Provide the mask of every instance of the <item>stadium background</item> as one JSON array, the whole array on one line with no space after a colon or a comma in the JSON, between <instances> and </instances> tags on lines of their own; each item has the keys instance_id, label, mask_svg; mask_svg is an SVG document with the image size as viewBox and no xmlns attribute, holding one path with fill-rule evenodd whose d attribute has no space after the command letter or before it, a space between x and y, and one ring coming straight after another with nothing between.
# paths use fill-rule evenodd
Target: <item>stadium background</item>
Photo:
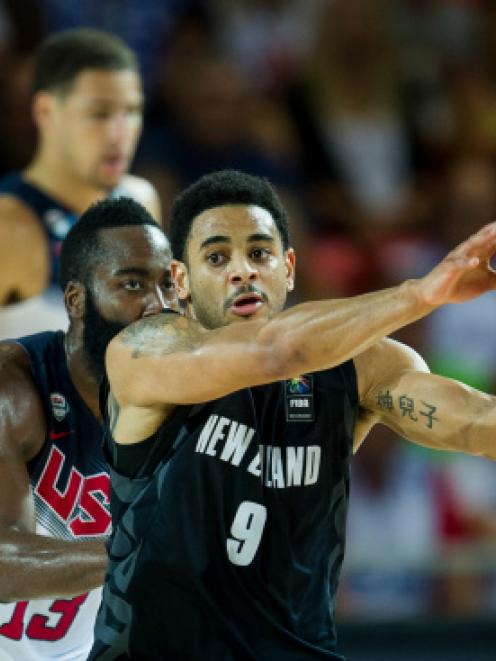
<instances>
[{"instance_id":1,"label":"stadium background","mask_svg":"<svg viewBox=\"0 0 496 661\"><path fill-rule=\"evenodd\" d=\"M144 131L132 170L151 179L160 191L165 219L173 194L203 173L231 166L271 178L290 209L293 240L298 256L297 300L358 294L421 275L442 255L473 230L496 217L496 5L488 0L77 0L0 0L0 174L24 167L33 153L35 135L29 112L29 81L33 54L42 37L59 29L80 26L98 27L118 34L139 54L147 97ZM341 648L352 661L477 660L494 659L496 603L496 465L488 461L419 449L378 427L354 460L347 551L338 604ZM492 294L461 307L449 306L396 335L419 350L433 370L494 393L496 379L496 295Z\"/></svg>"}]
</instances>

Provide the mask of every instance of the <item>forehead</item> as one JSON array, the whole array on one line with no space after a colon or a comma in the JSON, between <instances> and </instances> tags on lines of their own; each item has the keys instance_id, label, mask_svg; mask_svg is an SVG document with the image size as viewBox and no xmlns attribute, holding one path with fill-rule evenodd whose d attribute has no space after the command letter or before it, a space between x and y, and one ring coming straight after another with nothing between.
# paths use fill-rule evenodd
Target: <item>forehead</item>
<instances>
[{"instance_id":1,"label":"forehead","mask_svg":"<svg viewBox=\"0 0 496 661\"><path fill-rule=\"evenodd\" d=\"M171 257L169 243L165 235L159 228L150 225L103 229L99 233L99 256L101 260L96 270L99 274L111 274L117 270L134 268L151 271L157 269L169 270Z\"/></svg>"},{"instance_id":2,"label":"forehead","mask_svg":"<svg viewBox=\"0 0 496 661\"><path fill-rule=\"evenodd\" d=\"M236 204L216 207L206 210L200 214L193 220L188 243L193 247L200 246L206 240L216 236L225 237L232 241L247 241L253 234L264 234L276 239L279 235L276 224L270 212L263 208L255 205L246 205Z\"/></svg>"},{"instance_id":3,"label":"forehead","mask_svg":"<svg viewBox=\"0 0 496 661\"><path fill-rule=\"evenodd\" d=\"M141 102L143 97L140 77L137 72L130 69L120 70L113 70L85 69L77 75L66 99L76 101L103 101L114 102L122 100L136 102Z\"/></svg>"}]
</instances>

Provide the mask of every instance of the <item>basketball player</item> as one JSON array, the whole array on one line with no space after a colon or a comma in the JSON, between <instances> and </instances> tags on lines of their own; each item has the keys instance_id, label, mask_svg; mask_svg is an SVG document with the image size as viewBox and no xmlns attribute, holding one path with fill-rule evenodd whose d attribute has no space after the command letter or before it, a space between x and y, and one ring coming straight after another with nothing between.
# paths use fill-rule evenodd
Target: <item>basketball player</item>
<instances>
[{"instance_id":1,"label":"basketball player","mask_svg":"<svg viewBox=\"0 0 496 661\"><path fill-rule=\"evenodd\" d=\"M32 111L39 135L37 152L24 172L7 175L0 183L0 306L25 301L44 293L43 301L23 305L0 316L0 338L8 336L15 328L57 328L66 319L61 300L53 302L55 288L46 289L49 284L56 285L58 257L61 241L82 211L97 200L109 195L127 195L142 203L156 220L160 221L160 207L157 194L148 182L127 173L141 131L143 103L140 75L134 53L116 36L87 28L58 32L43 43L34 65Z\"/></svg>"},{"instance_id":2,"label":"basketball player","mask_svg":"<svg viewBox=\"0 0 496 661\"><path fill-rule=\"evenodd\" d=\"M286 213L267 181L225 170L200 179L175 200L171 218L172 268L178 293L189 309L186 317L169 312L132 324L109 343L107 365L110 388L105 439L111 458L113 536L109 547L110 561L90 659L186 659L206 661L341 659L336 650L334 599L343 555L350 457L374 422L383 422L400 435L427 446L496 457L496 409L494 397L430 373L419 354L384 336L445 304L464 301L496 287L496 275L488 265L496 246L496 223L489 225L460 245L424 277L390 289L348 299L310 302L281 311L294 280L295 256L289 245ZM131 447L136 455L133 468L124 460Z\"/></svg>"},{"instance_id":3,"label":"basketball player","mask_svg":"<svg viewBox=\"0 0 496 661\"><path fill-rule=\"evenodd\" d=\"M0 501L0 603L0 660L20 661L47 659L84 660L88 656L106 563L104 541L110 530L108 471L102 451L97 387L103 371L104 351L109 340L129 322L155 313L176 301L170 274L170 249L164 233L142 206L128 198L102 200L84 213L62 243L60 279L70 320L68 332L45 332L0 344L0 479L2 494Z\"/></svg>"}]
</instances>

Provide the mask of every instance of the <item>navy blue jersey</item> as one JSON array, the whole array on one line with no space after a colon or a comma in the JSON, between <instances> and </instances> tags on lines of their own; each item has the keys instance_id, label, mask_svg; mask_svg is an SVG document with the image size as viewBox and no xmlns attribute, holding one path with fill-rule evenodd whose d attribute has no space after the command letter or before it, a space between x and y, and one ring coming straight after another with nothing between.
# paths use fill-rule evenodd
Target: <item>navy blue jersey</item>
<instances>
[{"instance_id":1,"label":"navy blue jersey","mask_svg":"<svg viewBox=\"0 0 496 661\"><path fill-rule=\"evenodd\" d=\"M51 273L50 284L57 285L58 269L58 264L62 241L70 229L77 222L78 215L23 178L21 173L10 173L0 180L0 194L9 194L18 198L33 211L38 218L45 232L49 246L51 261Z\"/></svg>"},{"instance_id":2,"label":"navy blue jersey","mask_svg":"<svg viewBox=\"0 0 496 661\"><path fill-rule=\"evenodd\" d=\"M109 545L109 569L95 631L95 643L89 659L125 659L223 661L342 659L337 653L334 620L334 599L343 556L350 462L354 427L358 405L354 367L350 361L334 369L260 387L245 389L201 406L177 410L159 430L148 452L156 457L156 467L131 479L111 469L111 505L114 530ZM105 442L111 451L113 446L107 428Z\"/></svg>"},{"instance_id":3,"label":"navy blue jersey","mask_svg":"<svg viewBox=\"0 0 496 661\"><path fill-rule=\"evenodd\" d=\"M40 451L27 465L35 505L37 533L67 540L106 537L110 531L109 491L110 487L107 465L101 447L102 428L74 388L67 367L62 332L45 332L16 340L28 353L33 379L43 404L46 420L46 436ZM93 639L94 620L101 598L101 587L71 598L53 599L40 599L0 604L0 658L9 661L38 661L42 659L67 659L83 661L87 658Z\"/></svg>"},{"instance_id":4,"label":"navy blue jersey","mask_svg":"<svg viewBox=\"0 0 496 661\"><path fill-rule=\"evenodd\" d=\"M102 428L76 390L68 372L63 342L64 334L60 331L41 333L16 340L29 354L32 374L43 404L47 425L45 442L40 451L27 465L36 504L37 523L49 534L58 538L90 537L108 534L110 529L108 468L101 447Z\"/></svg>"}]
</instances>

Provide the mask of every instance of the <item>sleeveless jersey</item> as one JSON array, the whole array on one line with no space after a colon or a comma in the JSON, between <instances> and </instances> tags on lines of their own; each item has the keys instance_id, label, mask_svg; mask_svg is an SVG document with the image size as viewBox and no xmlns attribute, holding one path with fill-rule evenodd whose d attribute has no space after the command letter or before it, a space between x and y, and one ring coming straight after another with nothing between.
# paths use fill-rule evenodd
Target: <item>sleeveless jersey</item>
<instances>
[{"instance_id":1,"label":"sleeveless jersey","mask_svg":"<svg viewBox=\"0 0 496 661\"><path fill-rule=\"evenodd\" d=\"M39 297L7 306L0 310L0 340L47 330L67 329L67 318L62 295L58 283L59 257L63 240L72 226L77 222L78 214L65 206L23 178L22 173L13 172L0 179L0 194L13 195L31 209L43 227L47 239L51 263L50 279L48 287ZM110 193L112 197L129 194L122 186L118 186Z\"/></svg>"},{"instance_id":2,"label":"sleeveless jersey","mask_svg":"<svg viewBox=\"0 0 496 661\"><path fill-rule=\"evenodd\" d=\"M114 530L109 541L109 569L95 629L95 642L89 659L168 661L301 661L317 659L343 659L336 651L334 600L343 554L353 433L358 405L355 371L351 361L336 368L261 387L244 389L201 406L178 408L157 432L150 454L155 453L155 463L131 479L111 469L111 506ZM110 456L115 448L106 427L105 444Z\"/></svg>"},{"instance_id":3,"label":"sleeveless jersey","mask_svg":"<svg viewBox=\"0 0 496 661\"><path fill-rule=\"evenodd\" d=\"M53 198L36 186L25 180L20 172L13 172L0 179L0 194L8 194L16 197L29 207L38 218L46 234L51 260L51 272L50 285L58 290L58 266L60 253L63 240L72 226L77 222L78 214ZM118 186L110 193L110 197L117 197L128 194L122 186Z\"/></svg>"},{"instance_id":4,"label":"sleeveless jersey","mask_svg":"<svg viewBox=\"0 0 496 661\"><path fill-rule=\"evenodd\" d=\"M38 455L27 464L35 504L37 533L68 540L90 538L109 535L111 523L109 509L109 477L101 446L102 429L79 395L70 378L66 363L62 332L47 332L21 338L16 341L23 346L29 355L33 377L43 402L47 424L46 439ZM96 589L74 598L32 600L0 605L0 661L39 661L45 659L76 661L86 659L93 640L93 625L101 597L101 589Z\"/></svg>"},{"instance_id":5,"label":"sleeveless jersey","mask_svg":"<svg viewBox=\"0 0 496 661\"><path fill-rule=\"evenodd\" d=\"M14 172L7 175L0 180L0 194L8 194L16 197L29 207L38 218L46 234L49 247L51 262L51 273L50 284L57 288L58 263L62 242L69 230L77 222L78 215L23 178L21 173Z\"/></svg>"}]
</instances>

